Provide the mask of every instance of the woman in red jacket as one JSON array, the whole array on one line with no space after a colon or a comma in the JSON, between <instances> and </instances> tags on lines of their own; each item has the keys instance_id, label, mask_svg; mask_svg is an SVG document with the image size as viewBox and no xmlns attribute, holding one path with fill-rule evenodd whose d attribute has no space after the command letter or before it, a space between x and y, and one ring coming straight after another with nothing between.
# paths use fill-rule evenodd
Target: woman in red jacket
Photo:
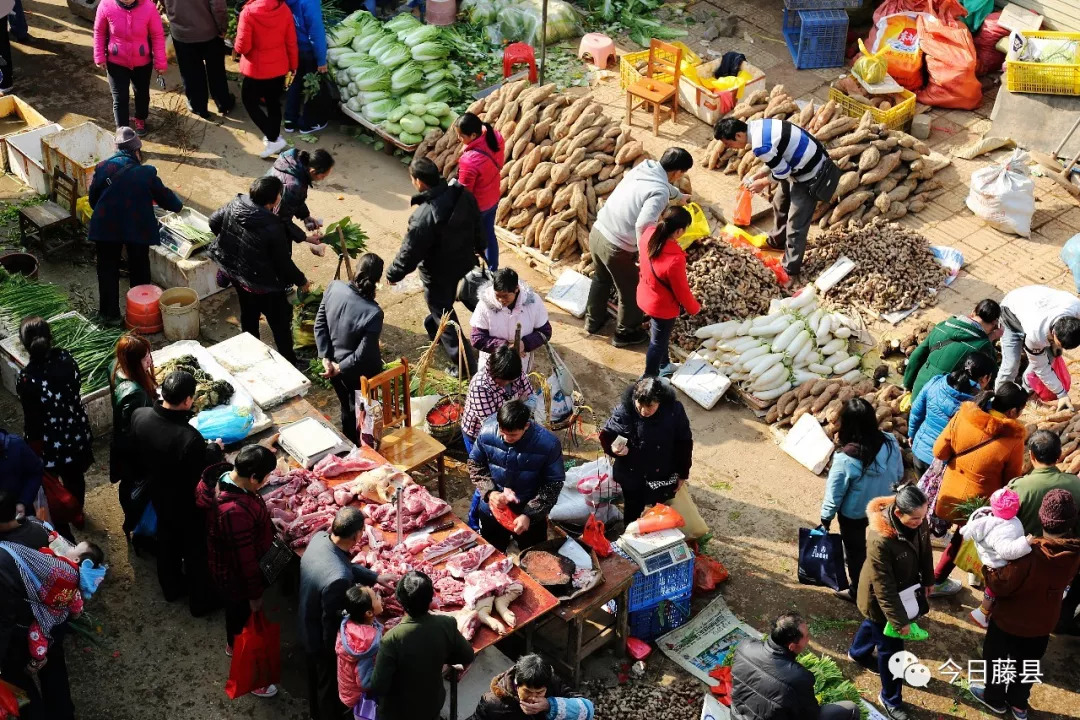
<instances>
[{"instance_id":1,"label":"woman in red jacket","mask_svg":"<svg viewBox=\"0 0 1080 720\"><path fill-rule=\"evenodd\" d=\"M700 310L700 305L693 295L688 283L686 272L686 256L677 241L691 224L691 214L683 207L674 207L667 210L657 224L646 229L639 239L639 280L636 295L638 305L650 318L650 340L646 355L646 366L644 376L670 375L674 370L668 359L668 346L674 324L682 309L695 316Z\"/></svg>"},{"instance_id":2,"label":"woman in red jacket","mask_svg":"<svg viewBox=\"0 0 1080 720\"><path fill-rule=\"evenodd\" d=\"M491 272L498 269L498 243L495 233L495 216L500 197L500 175L504 162L504 140L491 124L482 121L475 114L467 112L459 116L455 126L459 138L466 147L458 162L458 182L472 193L478 204L487 236L486 261Z\"/></svg>"},{"instance_id":3,"label":"woman in red jacket","mask_svg":"<svg viewBox=\"0 0 1080 720\"><path fill-rule=\"evenodd\" d=\"M295 26L292 13L284 0L251 0L241 9L233 50L240 55L240 71L243 77L241 93L242 102L252 120L263 133L264 149L259 157L270 158L288 145L280 135L282 114L281 99L287 74L296 72L298 65L298 50Z\"/></svg>"}]
</instances>

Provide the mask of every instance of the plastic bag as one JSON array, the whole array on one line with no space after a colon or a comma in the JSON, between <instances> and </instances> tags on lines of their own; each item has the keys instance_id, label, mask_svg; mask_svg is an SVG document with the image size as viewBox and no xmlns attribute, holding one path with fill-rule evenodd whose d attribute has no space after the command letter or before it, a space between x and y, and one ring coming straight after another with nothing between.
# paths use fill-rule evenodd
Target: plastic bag
<instances>
[{"instance_id":1,"label":"plastic bag","mask_svg":"<svg viewBox=\"0 0 1080 720\"><path fill-rule=\"evenodd\" d=\"M191 422L204 438L211 441L219 439L226 445L238 442L246 438L254 423L252 407L242 405L223 405L204 410L197 415Z\"/></svg>"},{"instance_id":2,"label":"plastic bag","mask_svg":"<svg viewBox=\"0 0 1080 720\"><path fill-rule=\"evenodd\" d=\"M269 622L262 611L252 612L242 632L234 640L229 676L225 688L226 693L231 700L248 694L252 691L280 681L280 629L278 624Z\"/></svg>"},{"instance_id":3,"label":"plastic bag","mask_svg":"<svg viewBox=\"0 0 1080 720\"><path fill-rule=\"evenodd\" d=\"M685 537L692 540L697 539L705 535L709 530L708 526L700 514L694 502L686 482L683 482L670 503L670 507L680 514L684 520L684 525L681 530Z\"/></svg>"},{"instance_id":4,"label":"plastic bag","mask_svg":"<svg viewBox=\"0 0 1080 720\"><path fill-rule=\"evenodd\" d=\"M1026 237L1030 235L1031 220L1035 210L1035 184L1030 177L1029 156L1025 151L1016 148L1003 164L993 164L972 172L970 189L966 202L968 208L977 216L987 221L998 230Z\"/></svg>"},{"instance_id":5,"label":"plastic bag","mask_svg":"<svg viewBox=\"0 0 1080 720\"><path fill-rule=\"evenodd\" d=\"M1060 253L1060 258L1069 269L1073 276L1075 285L1078 293L1080 293L1080 232L1069 239L1063 247Z\"/></svg>"},{"instance_id":6,"label":"plastic bag","mask_svg":"<svg viewBox=\"0 0 1080 720\"><path fill-rule=\"evenodd\" d=\"M679 239L679 244L685 251L695 240L707 237L711 234L711 229L707 218L703 210L699 204L691 202L684 207L691 215L691 223Z\"/></svg>"},{"instance_id":7,"label":"plastic bag","mask_svg":"<svg viewBox=\"0 0 1080 720\"><path fill-rule=\"evenodd\" d=\"M976 575L981 582L983 578L982 570L983 564L978 555L973 538L967 538L963 542L956 556L955 561L956 567L962 570Z\"/></svg>"},{"instance_id":8,"label":"plastic bag","mask_svg":"<svg viewBox=\"0 0 1080 720\"><path fill-rule=\"evenodd\" d=\"M752 220L752 194L748 188L744 186L740 186L737 192L736 201L732 222L738 226L747 226L751 224Z\"/></svg>"},{"instance_id":9,"label":"plastic bag","mask_svg":"<svg viewBox=\"0 0 1080 720\"><path fill-rule=\"evenodd\" d=\"M713 668L709 673L710 678L717 680L717 682L709 687L713 696L721 703L726 706L730 707L733 687L732 670L732 666L728 665L720 665Z\"/></svg>"},{"instance_id":10,"label":"plastic bag","mask_svg":"<svg viewBox=\"0 0 1080 720\"><path fill-rule=\"evenodd\" d=\"M717 585L726 581L730 575L722 563L707 555L698 553L695 557L693 580L694 591L713 591Z\"/></svg>"},{"instance_id":11,"label":"plastic bag","mask_svg":"<svg viewBox=\"0 0 1080 720\"><path fill-rule=\"evenodd\" d=\"M963 17L963 22L969 29L973 33L978 33L985 20L994 9L994 0L962 0L963 7L967 10L967 15Z\"/></svg>"},{"instance_id":12,"label":"plastic bag","mask_svg":"<svg viewBox=\"0 0 1080 720\"><path fill-rule=\"evenodd\" d=\"M917 21L920 47L924 53L928 80L927 85L916 93L918 102L932 106L972 110L979 106L982 99L982 87L975 74L976 52L971 32L962 24L952 27L932 16L922 14Z\"/></svg>"},{"instance_id":13,"label":"plastic bag","mask_svg":"<svg viewBox=\"0 0 1080 720\"><path fill-rule=\"evenodd\" d=\"M918 20L923 14L912 12L903 12L884 16L876 23L872 53L883 55L887 63L888 73L903 87L912 91L918 90L923 84L923 71L924 57L918 25Z\"/></svg>"},{"instance_id":14,"label":"plastic bag","mask_svg":"<svg viewBox=\"0 0 1080 720\"><path fill-rule=\"evenodd\" d=\"M1025 380L1028 386L1041 400L1048 403L1057 400L1057 396L1047 388L1033 371L1030 371L1025 374ZM1063 357L1059 355L1051 363L1051 368L1061 383L1067 394L1071 388L1071 374Z\"/></svg>"},{"instance_id":15,"label":"plastic bag","mask_svg":"<svg viewBox=\"0 0 1080 720\"><path fill-rule=\"evenodd\" d=\"M63 525L69 523L81 527L83 520L83 510L78 501L56 476L44 470L42 477L42 487L46 496L51 520L54 526Z\"/></svg>"},{"instance_id":16,"label":"plastic bag","mask_svg":"<svg viewBox=\"0 0 1080 720\"><path fill-rule=\"evenodd\" d=\"M1005 61L1006 55L995 47L1002 38L1008 36L1009 30L998 23L1000 12L994 12L987 16L978 32L974 38L976 53L976 75L982 75L1001 70L1001 67Z\"/></svg>"},{"instance_id":17,"label":"plastic bag","mask_svg":"<svg viewBox=\"0 0 1080 720\"><path fill-rule=\"evenodd\" d=\"M606 538L604 534L604 526L597 518L595 514L591 514L586 522L584 530L580 540L587 545L600 557L608 557L611 553L611 543Z\"/></svg>"},{"instance_id":18,"label":"plastic bag","mask_svg":"<svg viewBox=\"0 0 1080 720\"><path fill-rule=\"evenodd\" d=\"M685 523L683 518L679 513L669 506L661 503L657 503L643 513L641 517L634 523L638 534L645 534L662 530L682 527Z\"/></svg>"},{"instance_id":19,"label":"plastic bag","mask_svg":"<svg viewBox=\"0 0 1080 720\"><path fill-rule=\"evenodd\" d=\"M828 586L834 590L846 590L849 586L844 561L844 554L841 536L837 533L829 533L820 525L816 528L799 528L798 579L801 584Z\"/></svg>"},{"instance_id":20,"label":"plastic bag","mask_svg":"<svg viewBox=\"0 0 1080 720\"><path fill-rule=\"evenodd\" d=\"M854 63L852 72L869 84L874 85L885 81L888 73L888 63L881 53L871 53L860 38L857 43L862 56Z\"/></svg>"}]
</instances>

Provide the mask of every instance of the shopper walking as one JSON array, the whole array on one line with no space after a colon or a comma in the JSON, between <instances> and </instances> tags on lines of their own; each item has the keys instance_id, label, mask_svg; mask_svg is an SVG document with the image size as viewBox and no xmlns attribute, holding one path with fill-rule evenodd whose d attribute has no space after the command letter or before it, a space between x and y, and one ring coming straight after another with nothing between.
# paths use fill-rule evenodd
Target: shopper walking
<instances>
[{"instance_id":1,"label":"shopper walking","mask_svg":"<svg viewBox=\"0 0 1080 720\"><path fill-rule=\"evenodd\" d=\"M598 334L607 322L608 314L607 305L613 287L618 295L617 329L611 343L617 347L625 347L645 342L649 336L641 327L644 317L637 303L638 269L637 265L639 240L648 227L656 223L670 203L684 204L691 199L674 185L693 167L693 157L683 148L668 148L659 161L646 160L627 172L600 210L589 236L589 245L594 261L595 271L590 285L585 322L586 331L591 334Z\"/></svg>"},{"instance_id":2,"label":"shopper walking","mask_svg":"<svg viewBox=\"0 0 1080 720\"><path fill-rule=\"evenodd\" d=\"M909 416L908 433L911 443L915 470L920 474L924 473L933 461L933 448L937 439L964 402L969 401L992 381L995 368L994 361L983 353L970 353L949 373L935 376L922 386L919 393L914 397Z\"/></svg>"},{"instance_id":3,"label":"shopper walking","mask_svg":"<svg viewBox=\"0 0 1080 720\"><path fill-rule=\"evenodd\" d=\"M116 133L115 141L117 152L96 167L88 193L89 204L93 211L89 225L88 238L97 248L97 266L99 318L104 325L121 325L119 281L121 253L126 250L130 283L132 287L150 283L149 248L159 242L159 226L155 213L155 205L163 210L179 212L184 204L160 179L155 167L143 162L140 139L132 128L120 127Z\"/></svg>"},{"instance_id":4,"label":"shopper walking","mask_svg":"<svg viewBox=\"0 0 1080 720\"><path fill-rule=\"evenodd\" d=\"M491 282L482 286L478 294L478 303L471 319L471 340L474 347L480 351L478 366L482 369L489 359L491 354L501 347L514 344L516 340L520 340L517 350L521 356L525 372L531 372L533 365L533 353L549 341L552 335L552 329L543 299L527 284L519 280L519 276L512 268L506 267L494 272Z\"/></svg>"},{"instance_id":5,"label":"shopper walking","mask_svg":"<svg viewBox=\"0 0 1080 720\"><path fill-rule=\"evenodd\" d=\"M822 526L828 530L834 517L838 518L850 583L849 588L835 593L842 599L855 602L861 573L866 556L867 505L874 498L888 494L894 486L903 479L904 471L903 460L899 444L892 434L880 430L873 406L863 398L852 398L845 403L840 413L838 438L840 447L834 454L826 485L820 516Z\"/></svg>"},{"instance_id":6,"label":"shopper walking","mask_svg":"<svg viewBox=\"0 0 1080 720\"><path fill-rule=\"evenodd\" d=\"M286 94L284 119L284 131L289 134L295 130L307 134L314 133L326 128L329 114L329 97L325 87L326 75L328 68L326 34L321 3L317 0L285 0L293 16L298 48L298 65ZM319 81L319 88L315 95L305 100L306 77L311 74L317 74Z\"/></svg>"},{"instance_id":7,"label":"shopper walking","mask_svg":"<svg viewBox=\"0 0 1080 720\"><path fill-rule=\"evenodd\" d=\"M259 317L265 315L279 353L294 365L298 362L294 351L291 328L292 308L288 301L287 290L293 284L305 292L309 286L307 278L292 261L290 244L282 220L272 213L282 197L282 184L276 177L262 176L253 182L247 195L238 195L229 204L213 213L209 219L209 227L217 236L208 253L219 265L222 273L235 285L239 301L241 330L259 338Z\"/></svg>"},{"instance_id":8,"label":"shopper walking","mask_svg":"<svg viewBox=\"0 0 1080 720\"><path fill-rule=\"evenodd\" d=\"M113 99L113 114L117 129L131 125L139 136L146 134L149 109L151 73L155 69L160 78L167 69L163 26L156 5L150 0L101 0L97 8L94 26L94 61L97 66L106 70ZM129 123L130 108L129 87L134 91L135 103L134 116Z\"/></svg>"},{"instance_id":9,"label":"shopper walking","mask_svg":"<svg viewBox=\"0 0 1080 720\"><path fill-rule=\"evenodd\" d=\"M355 407L355 395L362 377L373 378L383 371L380 341L384 317L383 311L376 300L377 286L383 273L383 260L375 253L366 253L360 257L353 281L346 282L339 280L332 281L325 291L315 319L314 330L316 345L324 370L322 376L330 381L340 403L342 428L346 437L355 444L361 444Z\"/></svg>"},{"instance_id":10,"label":"shopper walking","mask_svg":"<svg viewBox=\"0 0 1080 720\"><path fill-rule=\"evenodd\" d=\"M211 118L208 107L209 98L213 98L219 113L226 116L234 107L236 99L229 89L225 67L225 51L224 39L229 23L226 0L164 0L165 7L178 66L183 82L188 105L191 112L205 119Z\"/></svg>"},{"instance_id":11,"label":"shopper walking","mask_svg":"<svg viewBox=\"0 0 1080 720\"><path fill-rule=\"evenodd\" d=\"M682 311L694 316L702 310L689 285L686 272L686 255L678 241L691 223L691 215L685 208L675 207L666 210L659 222L645 231L639 239L639 279L636 294L637 304L650 319L650 335L645 364L644 377L669 376L676 370L669 358L670 337L676 321Z\"/></svg>"},{"instance_id":12,"label":"shopper walking","mask_svg":"<svg viewBox=\"0 0 1080 720\"><path fill-rule=\"evenodd\" d=\"M481 121L477 115L467 112L459 116L455 124L455 130L459 139L465 148L458 162L458 181L474 195L481 215L487 243L484 255L489 269L493 272L499 268L499 249L495 229L495 216L501 195L500 186L500 175L504 162L505 143L501 134L489 123Z\"/></svg>"},{"instance_id":13,"label":"shopper walking","mask_svg":"<svg viewBox=\"0 0 1080 720\"><path fill-rule=\"evenodd\" d=\"M267 159L285 149L288 145L281 136L282 109L281 96L284 90L286 76L298 70L298 49L295 25L292 14L284 0L250 0L240 12L233 48L240 56L240 72L242 76L241 98L244 106L255 125L263 134L263 149L259 157Z\"/></svg>"},{"instance_id":14,"label":"shopper walking","mask_svg":"<svg viewBox=\"0 0 1080 720\"><path fill-rule=\"evenodd\" d=\"M991 358L995 357L995 343L1002 335L1000 304L993 300L985 299L977 304L973 312L967 316L955 316L937 324L909 356L904 371L904 385L911 393L912 399L916 398L925 384L932 378L942 374L947 374L958 368L971 353L980 353Z\"/></svg>"},{"instance_id":15,"label":"shopper walking","mask_svg":"<svg viewBox=\"0 0 1080 720\"><path fill-rule=\"evenodd\" d=\"M876 498L868 504L867 561L859 580L857 604L865 619L857 630L848 652L851 660L880 675L882 690L878 699L885 713L894 720L907 720L911 717L902 698L903 679L890 671L889 660L894 654L904 650L904 639L884 634L888 622L901 637L910 634L911 624L919 613L911 607L913 601L921 608L926 604L916 600L933 582L933 561L927 517L928 503L926 495L912 484L897 488L895 495Z\"/></svg>"}]
</instances>

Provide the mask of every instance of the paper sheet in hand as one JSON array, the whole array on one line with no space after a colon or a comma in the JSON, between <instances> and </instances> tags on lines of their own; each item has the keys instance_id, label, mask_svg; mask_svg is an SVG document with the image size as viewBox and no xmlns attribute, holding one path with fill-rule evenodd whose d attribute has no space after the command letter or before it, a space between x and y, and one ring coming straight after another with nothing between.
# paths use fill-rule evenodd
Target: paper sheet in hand
<instances>
[{"instance_id":1,"label":"paper sheet in hand","mask_svg":"<svg viewBox=\"0 0 1080 720\"><path fill-rule=\"evenodd\" d=\"M903 606L909 620L913 620L920 615L920 610L917 595L921 585L916 584L900 591L899 596L902 601Z\"/></svg>"},{"instance_id":2,"label":"paper sheet in hand","mask_svg":"<svg viewBox=\"0 0 1080 720\"><path fill-rule=\"evenodd\" d=\"M686 394L698 404L707 410L712 409L715 405L731 386L730 380L716 369L707 361L693 352L673 375L671 380L672 384Z\"/></svg>"},{"instance_id":3,"label":"paper sheet in hand","mask_svg":"<svg viewBox=\"0 0 1080 720\"><path fill-rule=\"evenodd\" d=\"M589 278L573 270L568 269L562 273L546 296L547 301L568 312L576 318L581 318L585 316L589 290L591 283Z\"/></svg>"}]
</instances>

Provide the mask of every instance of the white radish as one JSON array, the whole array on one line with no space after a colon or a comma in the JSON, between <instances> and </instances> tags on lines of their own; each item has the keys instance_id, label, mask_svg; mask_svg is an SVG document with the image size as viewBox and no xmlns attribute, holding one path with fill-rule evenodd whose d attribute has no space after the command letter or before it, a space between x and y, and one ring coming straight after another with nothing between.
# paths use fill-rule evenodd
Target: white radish
<instances>
[{"instance_id":1,"label":"white radish","mask_svg":"<svg viewBox=\"0 0 1080 720\"><path fill-rule=\"evenodd\" d=\"M739 355L738 364L746 368L751 363L769 352L769 346L765 344L760 344Z\"/></svg>"},{"instance_id":2,"label":"white radish","mask_svg":"<svg viewBox=\"0 0 1080 720\"><path fill-rule=\"evenodd\" d=\"M788 375L788 370L784 365L779 364L773 366L759 377L751 385L751 390L769 390L785 381Z\"/></svg>"},{"instance_id":3,"label":"white radish","mask_svg":"<svg viewBox=\"0 0 1080 720\"><path fill-rule=\"evenodd\" d=\"M810 340L811 336L809 330L805 329L800 331L788 346L785 351L788 355L793 357L798 356L805 348L813 346Z\"/></svg>"},{"instance_id":4,"label":"white radish","mask_svg":"<svg viewBox=\"0 0 1080 720\"><path fill-rule=\"evenodd\" d=\"M862 358L856 355L845 359L833 365L833 373L843 375L859 367Z\"/></svg>"},{"instance_id":5,"label":"white radish","mask_svg":"<svg viewBox=\"0 0 1080 720\"><path fill-rule=\"evenodd\" d=\"M863 375L860 369L857 368L848 372L841 377L841 380L848 383L856 383L863 379Z\"/></svg>"},{"instance_id":6,"label":"white radish","mask_svg":"<svg viewBox=\"0 0 1080 720\"><path fill-rule=\"evenodd\" d=\"M821 354L827 357L841 350L845 350L847 347L847 340L838 338L834 338L820 348Z\"/></svg>"},{"instance_id":7,"label":"white radish","mask_svg":"<svg viewBox=\"0 0 1080 720\"><path fill-rule=\"evenodd\" d=\"M757 399L763 401L775 400L792 388L790 381L785 383L771 390L751 393Z\"/></svg>"},{"instance_id":8,"label":"white radish","mask_svg":"<svg viewBox=\"0 0 1080 720\"><path fill-rule=\"evenodd\" d=\"M841 325L840 327L834 329L832 334L836 337L845 339L849 338L853 335L853 331L849 327Z\"/></svg>"},{"instance_id":9,"label":"white radish","mask_svg":"<svg viewBox=\"0 0 1080 720\"><path fill-rule=\"evenodd\" d=\"M738 326L737 333L738 336L743 336L748 334L752 325L752 319L747 319L745 320Z\"/></svg>"},{"instance_id":10,"label":"white radish","mask_svg":"<svg viewBox=\"0 0 1080 720\"><path fill-rule=\"evenodd\" d=\"M754 336L763 337L771 337L781 334L790 324L790 319L776 318L772 323L751 328L750 334Z\"/></svg>"},{"instance_id":11,"label":"white radish","mask_svg":"<svg viewBox=\"0 0 1080 720\"><path fill-rule=\"evenodd\" d=\"M738 329L739 321L730 321L735 324L729 326L722 331L720 335L720 339L727 339L735 337Z\"/></svg>"},{"instance_id":12,"label":"white radish","mask_svg":"<svg viewBox=\"0 0 1080 720\"><path fill-rule=\"evenodd\" d=\"M771 368L778 365L782 365L783 354L769 354L756 359L746 366L748 374L755 379L760 376Z\"/></svg>"},{"instance_id":13,"label":"white radish","mask_svg":"<svg viewBox=\"0 0 1080 720\"><path fill-rule=\"evenodd\" d=\"M824 315L819 322L816 334L816 338L819 345L824 344L830 333L832 326L831 315Z\"/></svg>"},{"instance_id":14,"label":"white radish","mask_svg":"<svg viewBox=\"0 0 1080 720\"><path fill-rule=\"evenodd\" d=\"M814 372L810 370L795 369L793 372L794 380L794 385L799 385L812 380L817 380L822 378L822 374Z\"/></svg>"},{"instance_id":15,"label":"white radish","mask_svg":"<svg viewBox=\"0 0 1080 720\"><path fill-rule=\"evenodd\" d=\"M730 342L730 347L732 351L737 352L744 352L744 351L761 344L761 340L754 337L745 337L743 338L739 338Z\"/></svg>"},{"instance_id":16,"label":"white radish","mask_svg":"<svg viewBox=\"0 0 1080 720\"><path fill-rule=\"evenodd\" d=\"M698 354L700 357L706 360L711 361L717 357L716 352L710 349L702 350Z\"/></svg>"},{"instance_id":17,"label":"white radish","mask_svg":"<svg viewBox=\"0 0 1080 720\"><path fill-rule=\"evenodd\" d=\"M694 333L695 337L699 339L703 339L713 337L719 337L723 331L730 327L737 327L739 323L736 321L729 321L707 325L697 329Z\"/></svg>"},{"instance_id":18,"label":"white radish","mask_svg":"<svg viewBox=\"0 0 1080 720\"><path fill-rule=\"evenodd\" d=\"M816 294L812 286L807 286L798 294L792 298L789 298L789 307L796 310L808 307L816 298Z\"/></svg>"},{"instance_id":19,"label":"white radish","mask_svg":"<svg viewBox=\"0 0 1080 720\"><path fill-rule=\"evenodd\" d=\"M785 320L786 323L790 323L791 317L785 313L779 311L756 317L752 321L751 329L759 327L770 325L779 320Z\"/></svg>"},{"instance_id":20,"label":"white radish","mask_svg":"<svg viewBox=\"0 0 1080 720\"><path fill-rule=\"evenodd\" d=\"M824 313L824 311L819 308L814 310L806 319L807 326L811 333L816 336L819 323Z\"/></svg>"},{"instance_id":21,"label":"white radish","mask_svg":"<svg viewBox=\"0 0 1080 720\"><path fill-rule=\"evenodd\" d=\"M774 315L782 311L786 306L782 299L774 299L770 301L768 315Z\"/></svg>"},{"instance_id":22,"label":"white radish","mask_svg":"<svg viewBox=\"0 0 1080 720\"><path fill-rule=\"evenodd\" d=\"M786 351L788 347L795 338L804 328L804 324L800 321L795 321L776 337L772 345L773 352L781 353Z\"/></svg>"},{"instance_id":23,"label":"white radish","mask_svg":"<svg viewBox=\"0 0 1080 720\"><path fill-rule=\"evenodd\" d=\"M804 346L793 358L798 362L804 364L804 365L814 361L814 357L816 353L816 349L814 343L811 341L807 341Z\"/></svg>"},{"instance_id":24,"label":"white radish","mask_svg":"<svg viewBox=\"0 0 1080 720\"><path fill-rule=\"evenodd\" d=\"M825 358L822 364L827 365L835 369L836 365L841 362L848 359L851 356L845 351L841 350Z\"/></svg>"},{"instance_id":25,"label":"white radish","mask_svg":"<svg viewBox=\"0 0 1080 720\"><path fill-rule=\"evenodd\" d=\"M826 376L832 374L833 370L830 366L819 363L812 363L807 366L807 369L811 372L817 373L820 375Z\"/></svg>"}]
</instances>

